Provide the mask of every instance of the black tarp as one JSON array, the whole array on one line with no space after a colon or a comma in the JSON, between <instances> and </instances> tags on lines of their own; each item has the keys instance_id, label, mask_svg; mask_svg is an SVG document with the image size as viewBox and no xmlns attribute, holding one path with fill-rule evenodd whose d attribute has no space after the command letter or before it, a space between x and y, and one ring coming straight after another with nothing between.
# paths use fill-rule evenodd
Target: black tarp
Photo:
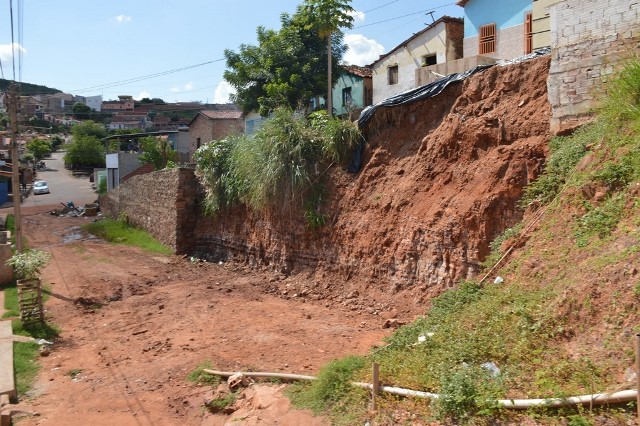
<instances>
[{"instance_id":1,"label":"black tarp","mask_svg":"<svg viewBox=\"0 0 640 426\"><path fill-rule=\"evenodd\" d=\"M505 60L499 61L495 64L479 65L462 73L454 73L423 86L407 91L386 99L374 105L368 106L362 111L358 120L358 126L361 130L365 129L377 110L381 108L387 108L409 104L416 101L432 97L438 95L450 84L461 81L477 73L494 66L504 66L536 58L541 56L550 54L550 48L543 48L532 53L512 60ZM364 142L357 147L348 169L349 172L356 173L360 170L362 156L365 146Z\"/></svg>"}]
</instances>

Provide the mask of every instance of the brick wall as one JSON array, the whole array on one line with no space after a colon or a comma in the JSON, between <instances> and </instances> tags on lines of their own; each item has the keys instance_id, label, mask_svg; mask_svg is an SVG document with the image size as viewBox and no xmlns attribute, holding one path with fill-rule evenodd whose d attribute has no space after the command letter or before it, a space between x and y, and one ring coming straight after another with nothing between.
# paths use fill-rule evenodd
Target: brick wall
<instances>
[{"instance_id":1,"label":"brick wall","mask_svg":"<svg viewBox=\"0 0 640 426\"><path fill-rule=\"evenodd\" d=\"M198 216L196 203L198 187L192 169L183 168L158 171L143 175L133 176L114 190L100 197L100 208L105 215L112 218L117 218L122 213L126 214L131 224L145 229L163 243L172 248L178 253L185 253L189 251L193 242L193 230Z\"/></svg>"},{"instance_id":2,"label":"brick wall","mask_svg":"<svg viewBox=\"0 0 640 426\"><path fill-rule=\"evenodd\" d=\"M244 132L244 119L212 119L199 114L189 126L190 157L193 158L193 154L197 148L197 139L200 138L201 146L214 140L220 140L232 134L239 134Z\"/></svg>"},{"instance_id":3,"label":"brick wall","mask_svg":"<svg viewBox=\"0 0 640 426\"><path fill-rule=\"evenodd\" d=\"M619 0L584 0L579 2L566 0L550 6L552 59L548 81L549 97L553 112L551 127L553 133L560 134L571 130L589 120L590 116L590 109L596 105L594 93L614 70L621 60L638 51L640 44L640 2L636 0L623 1Z\"/></svg>"}]
</instances>

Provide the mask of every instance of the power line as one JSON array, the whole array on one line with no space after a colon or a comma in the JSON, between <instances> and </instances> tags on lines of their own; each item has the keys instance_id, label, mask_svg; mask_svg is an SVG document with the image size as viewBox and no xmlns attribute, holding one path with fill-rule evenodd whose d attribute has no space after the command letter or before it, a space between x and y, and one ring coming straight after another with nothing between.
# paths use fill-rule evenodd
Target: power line
<instances>
[{"instance_id":1,"label":"power line","mask_svg":"<svg viewBox=\"0 0 640 426\"><path fill-rule=\"evenodd\" d=\"M12 56L13 74L13 78L14 82L16 80L15 63L15 52L14 31L13 6L13 0L9 0L10 12L10 20L11 34Z\"/></svg>"},{"instance_id":2,"label":"power line","mask_svg":"<svg viewBox=\"0 0 640 426\"><path fill-rule=\"evenodd\" d=\"M396 20L428 12L441 8L457 4L455 3L449 3L443 5L428 9L396 17L367 24L356 27L354 27L354 29L358 29L367 27Z\"/></svg>"}]
</instances>

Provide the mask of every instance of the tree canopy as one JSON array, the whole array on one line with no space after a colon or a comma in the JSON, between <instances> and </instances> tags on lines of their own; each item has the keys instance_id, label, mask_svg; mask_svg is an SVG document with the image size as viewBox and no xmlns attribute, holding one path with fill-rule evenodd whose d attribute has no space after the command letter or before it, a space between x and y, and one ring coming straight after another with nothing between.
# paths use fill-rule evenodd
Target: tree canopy
<instances>
[{"instance_id":1,"label":"tree canopy","mask_svg":"<svg viewBox=\"0 0 640 426\"><path fill-rule=\"evenodd\" d=\"M82 167L103 167L105 163L105 150L101 139L106 136L106 131L103 125L89 121L85 121L72 127L73 139L67 150L64 159L65 163L73 168Z\"/></svg>"},{"instance_id":2,"label":"tree canopy","mask_svg":"<svg viewBox=\"0 0 640 426\"><path fill-rule=\"evenodd\" d=\"M339 62L347 48L343 43L343 33L339 31L339 27L349 27L351 23L349 0L308 0L299 6L293 15L281 14L281 29L276 31L262 27L257 28L258 45L241 44L239 51L225 50L227 66L224 77L236 90L236 94L231 96L232 100L238 104L243 111L257 110L264 116L280 105L294 109L306 106L312 97L324 95L328 90L327 71L328 53L323 39L329 34L332 40L332 83L338 79ZM327 16L329 10L337 14L334 18Z\"/></svg>"},{"instance_id":3,"label":"tree canopy","mask_svg":"<svg viewBox=\"0 0 640 426\"><path fill-rule=\"evenodd\" d=\"M27 142L26 147L29 152L32 153L36 161L42 160L47 154L51 153L52 149L52 144L47 140L37 138Z\"/></svg>"},{"instance_id":4,"label":"tree canopy","mask_svg":"<svg viewBox=\"0 0 640 426\"><path fill-rule=\"evenodd\" d=\"M176 162L178 159L178 155L169 142L165 139L158 138L151 136L140 139L140 145L143 151L143 152L139 157L139 161L144 164L153 164L155 170L160 170L165 168Z\"/></svg>"}]
</instances>

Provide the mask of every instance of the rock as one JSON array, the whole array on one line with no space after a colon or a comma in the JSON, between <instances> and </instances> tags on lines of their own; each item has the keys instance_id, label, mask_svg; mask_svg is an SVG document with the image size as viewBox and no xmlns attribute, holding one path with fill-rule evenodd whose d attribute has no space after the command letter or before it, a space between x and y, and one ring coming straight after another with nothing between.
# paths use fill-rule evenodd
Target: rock
<instances>
[{"instance_id":1,"label":"rock","mask_svg":"<svg viewBox=\"0 0 640 426\"><path fill-rule=\"evenodd\" d=\"M404 323L399 320L396 318L392 318L384 321L382 328L384 329L391 328L397 328L404 324Z\"/></svg>"}]
</instances>

